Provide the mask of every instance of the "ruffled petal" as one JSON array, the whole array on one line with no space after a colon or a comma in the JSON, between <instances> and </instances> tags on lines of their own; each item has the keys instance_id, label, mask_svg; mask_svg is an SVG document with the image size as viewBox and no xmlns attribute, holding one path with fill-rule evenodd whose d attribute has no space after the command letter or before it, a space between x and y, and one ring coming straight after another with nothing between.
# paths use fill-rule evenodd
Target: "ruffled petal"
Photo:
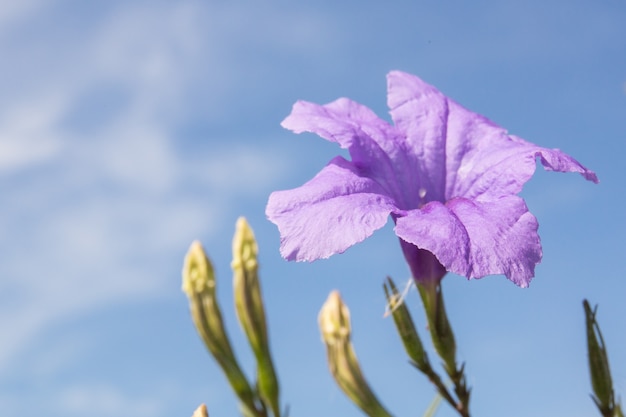
<instances>
[{"instance_id":1,"label":"ruffled petal","mask_svg":"<svg viewBox=\"0 0 626 417\"><path fill-rule=\"evenodd\" d=\"M365 106L346 98L341 98L325 105L321 105L300 100L295 103L289 116L282 121L281 126L296 133L309 132L315 133L325 139L339 144L342 148L347 149L365 140L372 140L382 144L386 142L387 131L393 128L386 122L380 119L372 110Z\"/></svg>"},{"instance_id":2,"label":"ruffled petal","mask_svg":"<svg viewBox=\"0 0 626 417\"><path fill-rule=\"evenodd\" d=\"M450 271L468 278L480 278L487 275L503 274L520 287L527 287L534 275L535 265L540 262L542 255L540 240L537 233L538 223L521 198L514 196L508 196L492 202L479 202L461 198L452 199L446 203L432 202L417 210L413 210L396 220L396 235L419 248L432 252L445 268Z\"/></svg>"},{"instance_id":3,"label":"ruffled petal","mask_svg":"<svg viewBox=\"0 0 626 417\"><path fill-rule=\"evenodd\" d=\"M406 135L407 149L411 156L413 169L409 174L419 179L416 187L421 187L427 201L445 201L457 197L462 197L484 201L494 200L501 197L519 193L524 185L532 176L536 168L537 156L546 169L562 172L578 172L588 180L598 182L597 176L568 155L558 150L545 149L508 134L504 129L479 114L470 111L443 95L440 91L413 75L395 71L388 74L388 102L395 125Z\"/></svg>"},{"instance_id":4,"label":"ruffled petal","mask_svg":"<svg viewBox=\"0 0 626 417\"><path fill-rule=\"evenodd\" d=\"M590 170L585 167L572 157L557 149L548 149L539 147L525 141L517 136L511 135L511 139L523 142L528 146L534 147L533 156L538 157L545 170L567 173L568 172L579 173L587 180L595 183L599 183L599 180L595 172Z\"/></svg>"},{"instance_id":5,"label":"ruffled petal","mask_svg":"<svg viewBox=\"0 0 626 417\"><path fill-rule=\"evenodd\" d=\"M597 176L565 153L540 147L509 134L502 128L484 117L464 108L415 76L396 71L388 75L388 102L395 127L378 118L370 109L346 98L322 106L300 101L281 125L297 133L312 132L349 150L351 161L337 157L313 179L300 188L272 193L266 211L268 218L279 226L281 237L281 254L289 260L314 260L345 251L348 247L363 240L385 224L390 213L396 222L396 230L409 263L423 263L421 255L432 254L431 269L421 265L411 265L414 275L428 275L428 279L440 279L445 269L470 278L478 278L492 274L503 274L519 286L526 287L534 275L534 269L542 255L537 222L517 194L535 172L537 157L547 170L581 173L588 181L598 182Z\"/></svg>"},{"instance_id":6,"label":"ruffled petal","mask_svg":"<svg viewBox=\"0 0 626 417\"><path fill-rule=\"evenodd\" d=\"M337 253L341 253L351 246L364 240L376 230L384 226L390 213L396 209L393 199L389 197L378 183L369 178L360 176L357 169L352 163L340 157L336 157L310 181L296 189L275 192L271 194L266 209L267 218L278 226L281 237L280 253L288 260L309 261L325 258Z\"/></svg>"},{"instance_id":7,"label":"ruffled petal","mask_svg":"<svg viewBox=\"0 0 626 417\"><path fill-rule=\"evenodd\" d=\"M447 173L446 190L446 199L462 197L486 201L494 200L505 196L519 193L535 172L537 157L547 170L562 172L576 172L592 182L598 183L597 175L583 166L573 158L559 150L542 148L513 135L509 135L504 129L485 118L464 108L449 99L449 120L446 141L446 169Z\"/></svg>"},{"instance_id":8,"label":"ruffled petal","mask_svg":"<svg viewBox=\"0 0 626 417\"><path fill-rule=\"evenodd\" d=\"M299 100L293 107L291 114L282 122L282 126L297 133L312 132L332 142L338 143L342 148L348 149L353 163L358 166L363 176L367 176L379 182L396 200L401 205L405 200L405 183L406 173L410 166L407 161L403 146L403 141L396 128L381 119L367 107L346 98L342 98L323 106Z\"/></svg>"}]
</instances>

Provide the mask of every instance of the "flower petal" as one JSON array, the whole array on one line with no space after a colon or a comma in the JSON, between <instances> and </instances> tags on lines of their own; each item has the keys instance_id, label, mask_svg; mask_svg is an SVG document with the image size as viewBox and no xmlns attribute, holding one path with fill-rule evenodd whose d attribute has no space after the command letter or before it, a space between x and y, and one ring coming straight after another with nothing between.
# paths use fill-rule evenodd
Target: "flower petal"
<instances>
[{"instance_id":1,"label":"flower petal","mask_svg":"<svg viewBox=\"0 0 626 417\"><path fill-rule=\"evenodd\" d=\"M445 201L444 195L446 176L446 144L445 139L447 131L448 102L446 97L434 87L424 82L418 77L398 71L392 71L387 75L388 89L388 104L392 118L397 128L405 134L404 145L411 170L404 174L414 179L414 188L426 193L427 201Z\"/></svg>"},{"instance_id":2,"label":"flower petal","mask_svg":"<svg viewBox=\"0 0 626 417\"><path fill-rule=\"evenodd\" d=\"M355 166L341 157L336 157L310 181L296 189L274 192L270 196L266 210L267 218L278 226L281 237L281 255L288 260L309 261L328 257L334 254L343 252L351 246L362 241L385 224L390 213L396 208L393 199L387 195L380 185L372 179L360 176Z\"/></svg>"},{"instance_id":3,"label":"flower petal","mask_svg":"<svg viewBox=\"0 0 626 417\"><path fill-rule=\"evenodd\" d=\"M489 201L520 192L523 186L532 176L536 168L537 156L546 169L561 172L578 172L588 180L598 183L596 175L562 151L542 148L507 133L504 129L482 116L466 109L417 77L409 74L395 71L388 75L388 102L395 125L404 133L417 170L413 175L420 178L421 185L427 192L426 201L446 201L452 198L461 197Z\"/></svg>"},{"instance_id":4,"label":"flower petal","mask_svg":"<svg viewBox=\"0 0 626 417\"><path fill-rule=\"evenodd\" d=\"M282 121L281 126L296 133L309 132L315 133L329 141L337 143L344 149L352 149L371 148L372 144L365 143L372 141L385 152L390 154L398 152L397 142L401 139L395 128L385 121L379 118L372 110L365 106L346 98L340 98L324 106L304 101L299 101L294 104L291 114Z\"/></svg>"},{"instance_id":5,"label":"flower petal","mask_svg":"<svg viewBox=\"0 0 626 417\"><path fill-rule=\"evenodd\" d=\"M282 126L297 133L308 132L314 133L349 150L352 162L361 169L361 175L370 177L380 183L395 199L398 204L403 205L410 204L405 197L407 188L418 190L413 183L412 177L406 175L406 171L410 168L403 145L403 139L395 127L380 119L375 113L365 106L345 98L342 98L323 106L303 101L299 101L293 106L292 113L282 122Z\"/></svg>"},{"instance_id":6,"label":"flower petal","mask_svg":"<svg viewBox=\"0 0 626 417\"><path fill-rule=\"evenodd\" d=\"M538 224L535 218L528 210L523 200L516 196L508 196L495 201L481 202L458 198L448 201L445 205L438 202L431 202L419 209L408 212L406 216L397 218L396 225L396 235L419 248L431 251L447 270L471 278L480 278L487 275L503 274L520 287L527 287L534 275L535 265L540 262L542 254L540 241L537 232Z\"/></svg>"},{"instance_id":7,"label":"flower petal","mask_svg":"<svg viewBox=\"0 0 626 417\"><path fill-rule=\"evenodd\" d=\"M537 146L513 135L508 135L506 131L489 120L466 109L449 99L448 127L446 141L446 170L448 174L446 182L446 199L461 197L489 201L505 196L519 193L536 170L536 161L538 157L546 170L562 172L578 172L588 180L598 183L597 175L583 166L573 158L557 149L548 149Z\"/></svg>"}]
</instances>

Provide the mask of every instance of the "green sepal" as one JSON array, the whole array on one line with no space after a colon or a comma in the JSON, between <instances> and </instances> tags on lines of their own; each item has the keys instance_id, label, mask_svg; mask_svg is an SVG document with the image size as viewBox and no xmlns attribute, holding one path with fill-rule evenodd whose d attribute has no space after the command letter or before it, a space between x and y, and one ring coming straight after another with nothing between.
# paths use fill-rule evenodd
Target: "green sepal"
<instances>
[{"instance_id":1,"label":"green sepal","mask_svg":"<svg viewBox=\"0 0 626 417\"><path fill-rule=\"evenodd\" d=\"M616 404L606 346L599 325L596 320L597 305L592 309L586 298L583 303L586 325L588 356L588 361L591 379L593 393L592 398L602 415L606 417L613 417L623 415L620 405Z\"/></svg>"}]
</instances>

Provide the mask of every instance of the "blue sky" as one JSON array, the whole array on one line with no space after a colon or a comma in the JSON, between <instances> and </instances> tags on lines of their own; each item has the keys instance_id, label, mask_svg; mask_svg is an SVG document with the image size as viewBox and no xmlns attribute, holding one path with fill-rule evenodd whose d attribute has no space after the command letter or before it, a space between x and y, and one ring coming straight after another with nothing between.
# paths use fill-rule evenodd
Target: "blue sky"
<instances>
[{"instance_id":1,"label":"blue sky","mask_svg":"<svg viewBox=\"0 0 626 417\"><path fill-rule=\"evenodd\" d=\"M313 135L293 135L278 126L297 98L322 103L344 96L360 101L387 118L385 75L392 68L414 73L470 109L485 115L511 132L541 146L562 149L599 174L601 184L594 185L577 176L538 171L522 192L531 210L538 217L545 256L529 289L521 290L501 276L474 281L451 275L444 279L446 301L473 391L472 414L517 416L594 415L586 364L582 298L600 304L599 317L608 346L618 392L626 396L626 333L624 327L626 284L626 204L623 162L626 149L626 5L622 0L524 1L266 2L262 5L239 1L124 1L0 0L0 408L2 416L184 417L205 401L212 416L236 415L236 401L193 329L179 279L183 256L192 240L200 238L215 263L222 306L239 357L252 375L253 361L233 315L230 286L230 245L236 217L246 215L259 240L261 269L274 353L284 396L293 416L360 416L330 379L316 323L318 310L332 289L339 289L352 311L355 348L374 390L395 416L420 415L432 399L434 390L408 364L391 322L383 317L382 281L387 274L402 283L409 275L390 225L342 255L311 264L286 262L278 255L279 232L263 216L269 192L299 186L341 151ZM416 293L407 298L424 337L427 333ZM444 404L437 415L454 416Z\"/></svg>"}]
</instances>

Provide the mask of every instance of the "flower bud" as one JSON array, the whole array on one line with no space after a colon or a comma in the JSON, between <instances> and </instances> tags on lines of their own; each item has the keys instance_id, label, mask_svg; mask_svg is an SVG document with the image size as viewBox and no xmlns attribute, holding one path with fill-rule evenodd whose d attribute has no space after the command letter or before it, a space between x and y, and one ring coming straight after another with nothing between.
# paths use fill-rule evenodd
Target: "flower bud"
<instances>
[{"instance_id":1,"label":"flower bud","mask_svg":"<svg viewBox=\"0 0 626 417\"><path fill-rule=\"evenodd\" d=\"M194 241L190 247L184 261L182 289L190 299L196 294L206 293L214 296L215 286L215 280L213 267L205 253L200 242Z\"/></svg>"},{"instance_id":2,"label":"flower bud","mask_svg":"<svg viewBox=\"0 0 626 417\"><path fill-rule=\"evenodd\" d=\"M235 234L233 240L233 259L231 265L233 272L233 286L237 316L256 358L257 364L258 391L261 399L276 417L280 417L279 398L279 385L270 352L264 306L259 283L257 254L258 249L254 234L245 218L241 217L237 220Z\"/></svg>"},{"instance_id":3,"label":"flower bud","mask_svg":"<svg viewBox=\"0 0 626 417\"><path fill-rule=\"evenodd\" d=\"M341 299L338 291L332 291L328 297L319 314L318 321L323 341L328 345L334 345L340 343L350 343L351 330L350 315L349 311Z\"/></svg>"},{"instance_id":4,"label":"flower bud","mask_svg":"<svg viewBox=\"0 0 626 417\"><path fill-rule=\"evenodd\" d=\"M196 410L193 414L192 417L209 417L208 415L207 408L205 404L201 404Z\"/></svg>"},{"instance_id":5,"label":"flower bud","mask_svg":"<svg viewBox=\"0 0 626 417\"><path fill-rule=\"evenodd\" d=\"M258 249L254 235L245 218L241 217L237 220L235 234L233 240L233 259L231 265L233 272L233 287L235 296L236 312L242 327L255 353L263 351L268 343L265 316L258 276L258 264L257 257Z\"/></svg>"},{"instance_id":6,"label":"flower bud","mask_svg":"<svg viewBox=\"0 0 626 417\"><path fill-rule=\"evenodd\" d=\"M254 395L252 390L235 357L225 330L215 290L216 284L213 268L200 243L195 240L191 246L185 258L182 274L183 278L182 288L189 300L191 313L194 324L205 345L225 374L230 384L240 400L244 409L255 410Z\"/></svg>"},{"instance_id":7,"label":"flower bud","mask_svg":"<svg viewBox=\"0 0 626 417\"><path fill-rule=\"evenodd\" d=\"M361 370L350 340L351 336L350 314L337 291L332 291L321 309L318 320L323 342L325 343L330 371L337 383L347 396L367 415L383 417L390 415L379 402L365 380Z\"/></svg>"}]
</instances>

